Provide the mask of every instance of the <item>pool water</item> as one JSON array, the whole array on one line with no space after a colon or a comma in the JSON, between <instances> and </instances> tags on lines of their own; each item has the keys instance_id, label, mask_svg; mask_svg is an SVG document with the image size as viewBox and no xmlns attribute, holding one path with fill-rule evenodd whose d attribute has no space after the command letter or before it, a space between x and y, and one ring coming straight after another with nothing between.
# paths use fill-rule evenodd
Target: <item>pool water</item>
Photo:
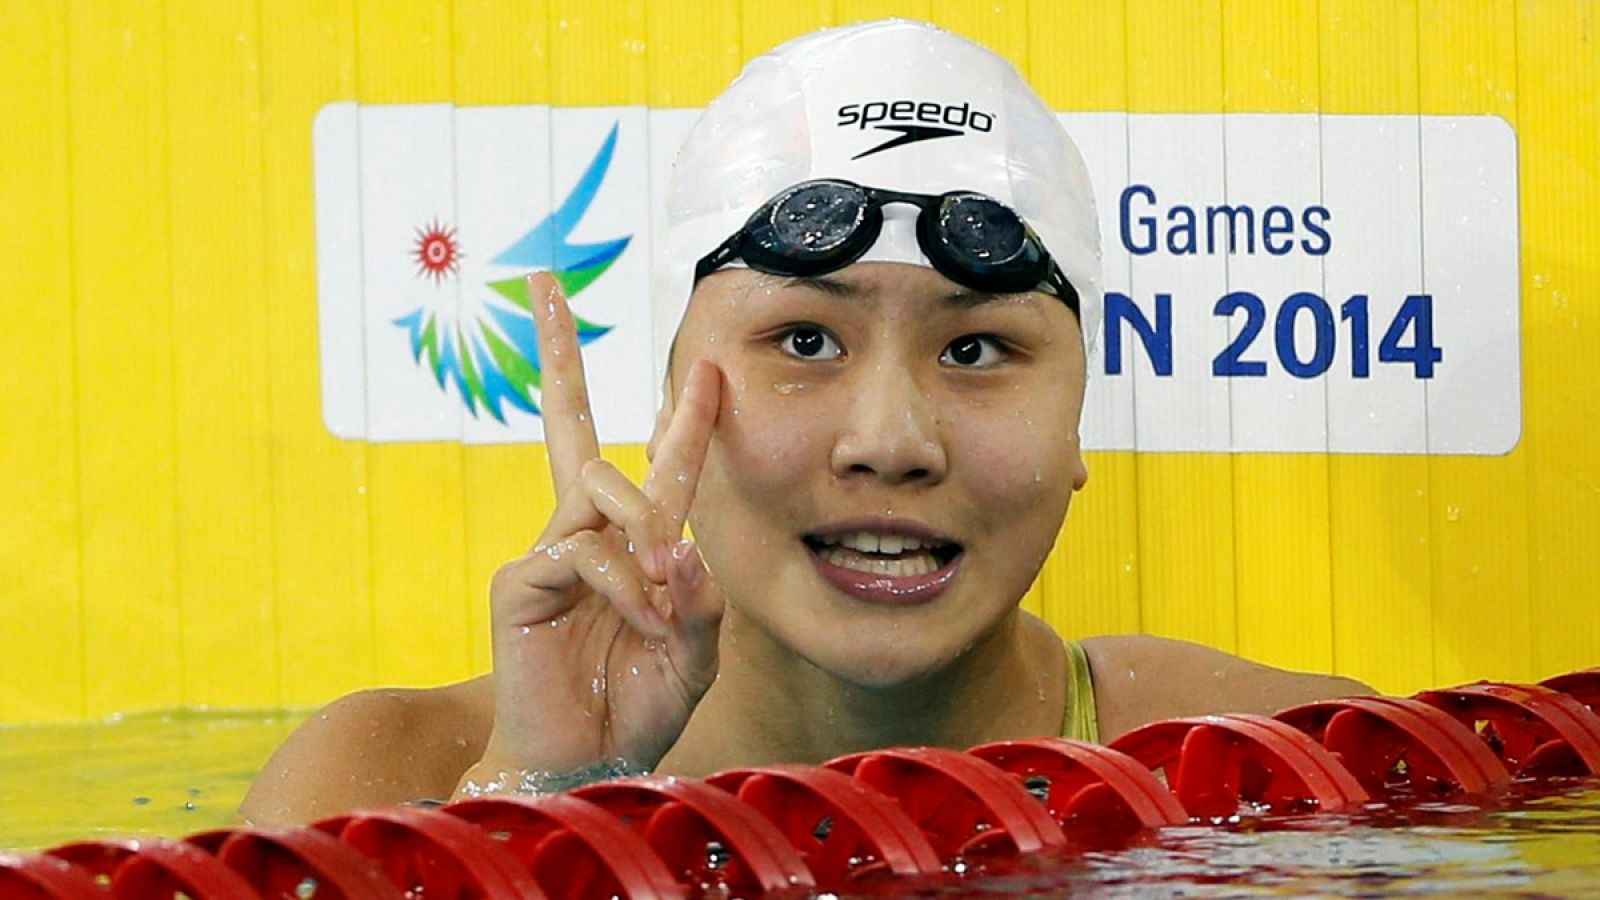
<instances>
[{"instance_id":1,"label":"pool water","mask_svg":"<svg viewBox=\"0 0 1600 900\"><path fill-rule=\"evenodd\" d=\"M1120 897L1387 896L1600 897L1600 780L1551 785L1551 793L1513 797L1499 810L1439 802L1398 810L1379 805L1355 815L1331 815L1162 829L1133 846L1078 849L1064 856L1023 857L1012 870L950 886L932 886L914 893L892 892L893 896L986 896L1041 897L1073 896Z\"/></svg>"},{"instance_id":2,"label":"pool water","mask_svg":"<svg viewBox=\"0 0 1600 900\"><path fill-rule=\"evenodd\" d=\"M237 808L251 782L271 752L311 711L244 713L187 712L131 715L101 724L0 728L0 849L37 849L91 836L157 835L180 836L238 821Z\"/></svg>"},{"instance_id":3,"label":"pool water","mask_svg":"<svg viewBox=\"0 0 1600 900\"><path fill-rule=\"evenodd\" d=\"M889 882L877 896L1060 896L1067 892L1109 897L1208 896L1600 896L1600 779L1555 783L1521 793L1492 808L1436 802L1395 809L1381 804L1352 815L1324 815L1169 828L1145 836L1131 845L1077 847L1068 855L1027 857L976 875L924 884ZM246 714L188 713L131 716L103 724L0 729L0 849L37 849L91 836L188 834L237 821L236 809L255 773L278 743L305 717L307 711Z\"/></svg>"}]
</instances>

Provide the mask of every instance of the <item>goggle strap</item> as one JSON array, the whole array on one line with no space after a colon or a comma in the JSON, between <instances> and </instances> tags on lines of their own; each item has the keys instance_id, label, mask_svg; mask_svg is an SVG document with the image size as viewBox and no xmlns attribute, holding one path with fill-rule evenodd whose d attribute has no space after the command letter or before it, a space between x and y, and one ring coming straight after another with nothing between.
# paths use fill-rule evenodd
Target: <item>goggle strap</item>
<instances>
[{"instance_id":1,"label":"goggle strap","mask_svg":"<svg viewBox=\"0 0 1600 900\"><path fill-rule=\"evenodd\" d=\"M697 282L729 263L738 256L738 247L744 236L744 230L742 229L727 239L713 251L700 259L696 265L694 279Z\"/></svg>"}]
</instances>

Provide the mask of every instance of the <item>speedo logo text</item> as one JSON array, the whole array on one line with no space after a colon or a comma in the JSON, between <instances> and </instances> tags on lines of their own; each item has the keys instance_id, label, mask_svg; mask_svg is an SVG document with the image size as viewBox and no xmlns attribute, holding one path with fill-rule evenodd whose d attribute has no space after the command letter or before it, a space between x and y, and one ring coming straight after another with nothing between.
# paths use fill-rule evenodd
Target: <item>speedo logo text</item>
<instances>
[{"instance_id":1,"label":"speedo logo text","mask_svg":"<svg viewBox=\"0 0 1600 900\"><path fill-rule=\"evenodd\" d=\"M969 132L989 133L994 129L996 118L994 114L971 108L971 103L945 104L939 102L904 99L847 104L838 108L838 127L897 132L896 137L865 150L852 158L857 159L912 143L934 139L961 136Z\"/></svg>"}]
</instances>

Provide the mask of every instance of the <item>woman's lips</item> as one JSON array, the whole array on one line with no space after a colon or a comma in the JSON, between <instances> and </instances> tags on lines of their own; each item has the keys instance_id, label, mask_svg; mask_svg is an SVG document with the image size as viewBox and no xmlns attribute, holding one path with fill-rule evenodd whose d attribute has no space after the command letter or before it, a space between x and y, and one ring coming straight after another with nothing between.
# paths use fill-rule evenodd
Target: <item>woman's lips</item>
<instances>
[{"instance_id":1,"label":"woman's lips","mask_svg":"<svg viewBox=\"0 0 1600 900\"><path fill-rule=\"evenodd\" d=\"M904 604L915 604L930 601L944 591L958 574L965 554L961 552L932 572L919 575L894 575L856 570L831 563L808 544L806 549L814 565L823 577L841 591L869 602Z\"/></svg>"}]
</instances>

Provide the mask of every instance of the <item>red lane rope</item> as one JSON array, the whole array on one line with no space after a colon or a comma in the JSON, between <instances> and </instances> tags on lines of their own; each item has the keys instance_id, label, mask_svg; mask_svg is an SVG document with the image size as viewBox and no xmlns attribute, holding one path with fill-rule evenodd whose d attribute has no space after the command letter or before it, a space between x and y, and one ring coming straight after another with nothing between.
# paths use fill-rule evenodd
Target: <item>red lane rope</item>
<instances>
[{"instance_id":1,"label":"red lane rope","mask_svg":"<svg viewBox=\"0 0 1600 900\"><path fill-rule=\"evenodd\" d=\"M1517 778L1600 774L1600 668L1590 668L1529 685L1486 682L1424 692L1414 698L1356 697L1303 704L1273 716L1221 715L1154 722L1102 746L1052 737L986 744L964 752L940 748L892 748L843 756L822 766L777 765L722 772L703 780L653 776L591 784L557 796L478 798L431 810L398 807L339 815L300 829L221 828L177 840L93 840L70 843L33 855L0 854L0 900L233 900L309 896L324 900L396 900L408 896L470 898L688 897L711 891L770 897L847 890L883 879L940 877L993 859L1064 848L1174 824L1226 819L1242 813L1274 815L1343 810L1379 798L1498 795Z\"/></svg>"}]
</instances>

